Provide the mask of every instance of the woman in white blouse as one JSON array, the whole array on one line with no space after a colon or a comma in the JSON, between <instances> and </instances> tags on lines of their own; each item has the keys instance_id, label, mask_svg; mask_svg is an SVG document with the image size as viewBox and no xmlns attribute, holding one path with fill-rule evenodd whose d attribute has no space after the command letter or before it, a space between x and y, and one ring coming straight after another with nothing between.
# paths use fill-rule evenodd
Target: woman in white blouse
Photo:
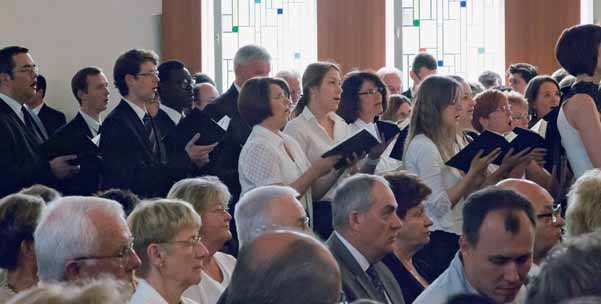
<instances>
[{"instance_id":1,"label":"woman in white blouse","mask_svg":"<svg viewBox=\"0 0 601 304\"><path fill-rule=\"evenodd\" d=\"M561 106L557 120L557 125L561 138L561 142L573 171L575 179L579 177L586 171L593 168L601 168L601 146L599 142L601 135L601 125L599 111L601 104L599 98L592 98L590 93L597 97L598 86L601 80L601 62L599 54L599 47L601 43L601 26L588 24L570 27L564 31L557 42L556 51L556 57L561 66L572 75L576 76L576 81L572 87L571 92Z\"/></svg>"},{"instance_id":2,"label":"woman in white blouse","mask_svg":"<svg viewBox=\"0 0 601 304\"><path fill-rule=\"evenodd\" d=\"M485 156L478 154L471 163L469 171L463 173L445 164L459 149L456 139L456 134L462 111L462 89L459 83L448 77L431 75L421 83L416 95L414 108L411 118L409 133L406 142L404 162L405 168L410 172L417 175L433 191L425 203L426 212L433 222L431 228L431 242L417 254L431 265L436 276L446 269L458 248L458 238L461 233L462 219L462 208L465 197L480 187L486 176L486 167L500 154L498 149Z\"/></svg>"},{"instance_id":3,"label":"woman in white blouse","mask_svg":"<svg viewBox=\"0 0 601 304\"><path fill-rule=\"evenodd\" d=\"M218 251L232 238L229 226L231 216L227 209L229 200L231 196L227 188L217 177L206 176L204 177L190 178L179 181L173 185L167 196L171 199L180 199L190 203L201 217L202 221L200 236L209 253L204 263L201 282L189 288L184 292L185 296L201 304L215 304L229 283L237 260L232 256Z\"/></svg>"},{"instance_id":4,"label":"woman in white blouse","mask_svg":"<svg viewBox=\"0 0 601 304\"><path fill-rule=\"evenodd\" d=\"M139 279L135 292L131 299L130 304L183 304L196 302L182 296L183 292L191 286L199 283L201 279L201 274L208 251L201 241L200 231L201 227L201 218L189 203L183 201L170 199L160 199L153 201L147 201L137 206L135 210L128 216L128 225L134 239L134 248L143 264L136 271L136 275Z\"/></svg>"},{"instance_id":5,"label":"woman in white blouse","mask_svg":"<svg viewBox=\"0 0 601 304\"><path fill-rule=\"evenodd\" d=\"M335 156L324 158L320 158L311 163L307 158L305 153L294 138L280 131L287 123L292 104L289 98L289 90L285 81L277 78L263 77L256 77L247 81L242 88L238 101L239 112L242 119L252 126L251 134L242 149L239 160L239 172L242 194L258 186L271 185L286 185L290 186L302 194L301 201L311 218L313 209L313 196L317 201L328 191L337 178L337 174L327 175L341 157Z\"/></svg>"}]
</instances>

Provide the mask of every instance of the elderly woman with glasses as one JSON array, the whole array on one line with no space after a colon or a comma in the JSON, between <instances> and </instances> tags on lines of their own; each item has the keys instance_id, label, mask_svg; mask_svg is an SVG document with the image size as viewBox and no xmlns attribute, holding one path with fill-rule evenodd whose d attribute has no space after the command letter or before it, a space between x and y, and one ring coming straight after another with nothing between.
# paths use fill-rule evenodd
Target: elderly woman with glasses
<instances>
[{"instance_id":1,"label":"elderly woman with glasses","mask_svg":"<svg viewBox=\"0 0 601 304\"><path fill-rule=\"evenodd\" d=\"M21 291L36 285L38 280L36 259L34 247L34 240L33 235L38 222L38 219L45 205L44 201L40 198L23 194L14 194L3 198L0 202L0 268L7 270L7 274L6 281L0 285L0 302L3 303L16 294Z\"/></svg>"},{"instance_id":2,"label":"elderly woman with glasses","mask_svg":"<svg viewBox=\"0 0 601 304\"><path fill-rule=\"evenodd\" d=\"M134 304L149 303L166 303L170 304L187 303L196 303L192 300L182 297L183 292L188 288L200 282L205 259L208 255L208 251L201 241L200 233L202 220L191 205L185 201L167 199L152 201L147 201L138 206L128 218L128 225L134 238L134 247L142 262L141 266L136 273L139 278L138 285L130 303Z\"/></svg>"},{"instance_id":3,"label":"elderly woman with glasses","mask_svg":"<svg viewBox=\"0 0 601 304\"><path fill-rule=\"evenodd\" d=\"M231 196L227 188L218 178L211 176L205 177L191 178L182 180L173 185L167 197L171 199L180 199L190 203L201 217L203 223L200 234L209 253L204 262L204 267L202 271L202 278L200 283L191 287L185 291L183 295L201 304L216 303L222 293L229 284L237 260L232 256L218 251L232 238L229 225L231 216L227 209L229 200Z\"/></svg>"}]
</instances>

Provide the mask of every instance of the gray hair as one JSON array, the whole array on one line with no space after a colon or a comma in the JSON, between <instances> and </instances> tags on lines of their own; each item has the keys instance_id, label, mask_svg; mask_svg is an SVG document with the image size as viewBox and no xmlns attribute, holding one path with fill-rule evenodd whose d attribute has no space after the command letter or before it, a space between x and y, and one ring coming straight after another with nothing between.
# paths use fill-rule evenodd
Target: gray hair
<instances>
[{"instance_id":1,"label":"gray hair","mask_svg":"<svg viewBox=\"0 0 601 304\"><path fill-rule=\"evenodd\" d=\"M401 78L402 72L402 71L395 67L382 67L377 71L377 75L381 78L383 79L386 75L395 74Z\"/></svg>"},{"instance_id":2,"label":"gray hair","mask_svg":"<svg viewBox=\"0 0 601 304\"><path fill-rule=\"evenodd\" d=\"M264 228L275 225L277 219L266 217L265 212L276 199L287 196L295 198L300 194L292 187L284 186L271 185L267 186L258 187L244 194L237 203L234 212L234 216L240 247L254 240L259 234L263 232Z\"/></svg>"},{"instance_id":3,"label":"gray hair","mask_svg":"<svg viewBox=\"0 0 601 304\"><path fill-rule=\"evenodd\" d=\"M601 284L597 283L601 273L601 232L597 231L592 233L587 234L568 240L552 249L545 262L542 266L540 274L534 279L528 287L527 303L558 303L563 300L579 297L597 295L601 295Z\"/></svg>"},{"instance_id":4,"label":"gray hair","mask_svg":"<svg viewBox=\"0 0 601 304\"><path fill-rule=\"evenodd\" d=\"M275 77L285 79L288 83L288 79L296 79L300 82L301 81L301 77L299 73L297 71L293 70L281 70L283 71L279 71L275 76Z\"/></svg>"},{"instance_id":5,"label":"gray hair","mask_svg":"<svg viewBox=\"0 0 601 304\"><path fill-rule=\"evenodd\" d=\"M478 78L479 83L480 83L486 88L497 86L502 84L502 79L501 77L498 73L488 70L487 71L483 71L479 77Z\"/></svg>"},{"instance_id":6,"label":"gray hair","mask_svg":"<svg viewBox=\"0 0 601 304\"><path fill-rule=\"evenodd\" d=\"M234 57L234 69L240 65L245 65L257 59L269 62L271 61L271 57L267 50L263 46L256 45L250 44L252 45L246 45L238 49Z\"/></svg>"},{"instance_id":7,"label":"gray hair","mask_svg":"<svg viewBox=\"0 0 601 304\"><path fill-rule=\"evenodd\" d=\"M102 212L108 216L118 218L123 221L123 225L126 227L123 207L115 201L96 197L71 196L58 199L44 209L34 234L35 246L39 277L43 282L63 281L65 273L65 266L68 260L79 257L93 255L99 248L100 223L94 223L90 217L91 211Z\"/></svg>"},{"instance_id":8,"label":"gray hair","mask_svg":"<svg viewBox=\"0 0 601 304\"><path fill-rule=\"evenodd\" d=\"M591 232L597 229L601 228L601 215L598 210L601 206L601 169L592 169L587 171L575 181L567 195L568 201L568 207L566 213L566 234L568 238Z\"/></svg>"},{"instance_id":9,"label":"gray hair","mask_svg":"<svg viewBox=\"0 0 601 304\"><path fill-rule=\"evenodd\" d=\"M354 211L362 213L365 212L371 208L373 201L372 189L377 181L389 187L388 181L384 177L367 174L357 174L348 178L341 183L337 189L332 204L333 227L337 230L347 228L349 223L348 220L350 214Z\"/></svg>"}]
</instances>

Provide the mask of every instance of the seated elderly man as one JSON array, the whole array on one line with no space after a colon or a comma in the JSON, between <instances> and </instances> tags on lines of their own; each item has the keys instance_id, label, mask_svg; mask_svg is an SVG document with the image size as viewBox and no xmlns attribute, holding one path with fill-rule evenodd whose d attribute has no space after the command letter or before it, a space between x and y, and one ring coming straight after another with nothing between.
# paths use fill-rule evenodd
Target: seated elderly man
<instances>
[{"instance_id":1,"label":"seated elderly man","mask_svg":"<svg viewBox=\"0 0 601 304\"><path fill-rule=\"evenodd\" d=\"M463 224L462 235L459 241L460 249L448 269L444 272L415 300L414 304L434 304L445 303L449 298L459 294L475 294L486 297L497 303L518 303L517 299L521 298L525 295L526 289L524 285L532 262L536 217L530 203L522 196L511 190L502 189L497 187L490 187L472 194L467 198L463 211Z\"/></svg>"},{"instance_id":2,"label":"seated elderly man","mask_svg":"<svg viewBox=\"0 0 601 304\"><path fill-rule=\"evenodd\" d=\"M541 186L531 181L523 179L507 179L498 183L497 186L512 190L524 196L531 204L535 212L537 219L533 257L533 263L529 275L536 276L540 270L539 266L551 248L561 241L561 232L562 228L565 223L561 216L559 206L553 206L554 201L550 194Z\"/></svg>"},{"instance_id":3,"label":"seated elderly man","mask_svg":"<svg viewBox=\"0 0 601 304\"><path fill-rule=\"evenodd\" d=\"M290 99L292 103L292 108L294 108L300 99L302 92L301 78L298 72L291 70L281 70L274 76L285 80L289 87L290 93Z\"/></svg>"},{"instance_id":4,"label":"seated elderly man","mask_svg":"<svg viewBox=\"0 0 601 304\"><path fill-rule=\"evenodd\" d=\"M272 185L268 186L257 187L243 195L236 205L234 215L240 247L242 247L250 242L263 232L275 228L293 228L305 231L309 229L309 220L301 203L296 199L299 195L297 191L290 187L284 186L276 186Z\"/></svg>"},{"instance_id":5,"label":"seated elderly man","mask_svg":"<svg viewBox=\"0 0 601 304\"><path fill-rule=\"evenodd\" d=\"M394 67L381 67L377 72L377 74L382 80L385 84L388 90L390 95L398 94L402 94L402 83L401 76L402 72L398 69Z\"/></svg>"},{"instance_id":6,"label":"seated elderly man","mask_svg":"<svg viewBox=\"0 0 601 304\"><path fill-rule=\"evenodd\" d=\"M301 232L296 232L288 230L273 230L262 234L241 249L238 262L233 275L232 280L225 296L220 299L220 303L282 303L293 304L316 303L335 303L342 300L341 294L340 271L333 256L324 245L314 238Z\"/></svg>"},{"instance_id":7,"label":"seated elderly man","mask_svg":"<svg viewBox=\"0 0 601 304\"><path fill-rule=\"evenodd\" d=\"M122 206L115 201L94 197L83 197L74 196L60 198L48 206L43 212L34 235L39 278L43 283L69 281L83 281L107 275L114 276L116 279L133 283L133 272L140 264L140 259L134 251L132 237L125 220Z\"/></svg>"},{"instance_id":8,"label":"seated elderly man","mask_svg":"<svg viewBox=\"0 0 601 304\"><path fill-rule=\"evenodd\" d=\"M25 290L37 284L37 273L36 260L34 250L34 241L33 234L36 227L39 216L45 205L41 198L23 194L13 194L3 198L0 202L0 268L8 270L6 280L0 284L0 303L3 303L20 291Z\"/></svg>"},{"instance_id":9,"label":"seated elderly man","mask_svg":"<svg viewBox=\"0 0 601 304\"><path fill-rule=\"evenodd\" d=\"M396 213L397 203L388 183L383 177L365 174L356 174L343 182L336 191L332 206L333 221L334 231L326 243L335 257L341 269L343 290L347 298L352 301L362 298L366 298L385 303L404 303L402 292L390 270L381 262L385 255L392 252L398 231L401 227L401 221Z\"/></svg>"},{"instance_id":10,"label":"seated elderly man","mask_svg":"<svg viewBox=\"0 0 601 304\"><path fill-rule=\"evenodd\" d=\"M527 304L568 303L567 300L582 297L601 296L601 285L599 281L601 274L601 235L598 231L570 239L551 250L549 255L542 267L540 274L529 284L528 289ZM596 302L580 301L568 302L571 303L601 303L597 297Z\"/></svg>"}]
</instances>

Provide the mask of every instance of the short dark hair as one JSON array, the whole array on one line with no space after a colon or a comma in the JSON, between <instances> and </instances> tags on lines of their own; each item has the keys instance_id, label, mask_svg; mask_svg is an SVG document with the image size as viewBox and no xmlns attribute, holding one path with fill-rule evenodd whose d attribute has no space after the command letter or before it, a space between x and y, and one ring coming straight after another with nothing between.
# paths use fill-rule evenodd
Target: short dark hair
<instances>
[{"instance_id":1,"label":"short dark hair","mask_svg":"<svg viewBox=\"0 0 601 304\"><path fill-rule=\"evenodd\" d=\"M557 83L560 83L565 77L571 75L563 68L559 68L552 73L551 76Z\"/></svg>"},{"instance_id":2,"label":"short dark hair","mask_svg":"<svg viewBox=\"0 0 601 304\"><path fill-rule=\"evenodd\" d=\"M185 66L182 61L178 60L167 60L162 63L158 66L158 70L159 74L160 82L163 83L169 82L170 78L171 71L176 70L180 70L185 68Z\"/></svg>"},{"instance_id":3,"label":"short dark hair","mask_svg":"<svg viewBox=\"0 0 601 304\"><path fill-rule=\"evenodd\" d=\"M43 75L39 74L38 75L36 79L36 91L40 91L40 89L43 93L42 92L42 97L45 97L46 94L47 84L46 78Z\"/></svg>"},{"instance_id":4,"label":"short dark hair","mask_svg":"<svg viewBox=\"0 0 601 304\"><path fill-rule=\"evenodd\" d=\"M555 50L556 58L559 64L568 72L573 76L577 76L581 74L593 75L597 65L598 59L598 48L601 42L601 27L597 25L589 24L573 26L564 30L561 34L557 42Z\"/></svg>"},{"instance_id":5,"label":"short dark hair","mask_svg":"<svg viewBox=\"0 0 601 304\"><path fill-rule=\"evenodd\" d=\"M537 76L538 72L536 67L530 64L526 63L514 63L509 66L508 73L511 74L519 74L524 80L527 83L533 78Z\"/></svg>"},{"instance_id":6,"label":"short dark hair","mask_svg":"<svg viewBox=\"0 0 601 304\"><path fill-rule=\"evenodd\" d=\"M436 60L431 54L427 53L420 53L415 56L412 64L412 68L411 68L414 73L418 73L423 66L429 70L436 70L437 68L437 62Z\"/></svg>"},{"instance_id":7,"label":"short dark hair","mask_svg":"<svg viewBox=\"0 0 601 304\"><path fill-rule=\"evenodd\" d=\"M196 84L209 83L213 85L214 86L216 86L216 84L212 78L206 74L204 73L199 73L201 72L194 74L192 77L195 81Z\"/></svg>"},{"instance_id":8,"label":"short dark hair","mask_svg":"<svg viewBox=\"0 0 601 304\"><path fill-rule=\"evenodd\" d=\"M140 70L140 65L146 62L151 62L156 65L158 62L158 57L155 52L151 50L135 49L131 49L117 58L113 71L114 83L122 96L126 96L130 93L125 80L126 75L132 75L136 77Z\"/></svg>"},{"instance_id":9,"label":"short dark hair","mask_svg":"<svg viewBox=\"0 0 601 304\"><path fill-rule=\"evenodd\" d=\"M0 200L0 267L10 271L17 268L21 243L24 241L33 241L33 235L37 225L39 217L45 204L41 198L20 193L7 196Z\"/></svg>"},{"instance_id":10,"label":"short dark hair","mask_svg":"<svg viewBox=\"0 0 601 304\"><path fill-rule=\"evenodd\" d=\"M541 85L547 82L552 82L557 88L559 92L560 90L559 85L554 78L547 75L540 75L531 79L528 83L524 93L524 96L527 101L529 105L529 111L532 116L532 123L543 117L538 117L536 113L534 102L539 92Z\"/></svg>"},{"instance_id":11,"label":"short dark hair","mask_svg":"<svg viewBox=\"0 0 601 304\"><path fill-rule=\"evenodd\" d=\"M230 283L226 303L230 304L237 303L287 303L291 304L312 303L334 303L339 295L337 291L338 281L335 266L327 261L315 243L305 239L300 239L292 242L283 251L267 261L262 261L257 255L261 250L251 242L248 246L243 246L239 254L237 264ZM299 286L318 287L322 288L299 288Z\"/></svg>"},{"instance_id":12,"label":"short dark hair","mask_svg":"<svg viewBox=\"0 0 601 304\"><path fill-rule=\"evenodd\" d=\"M420 181L418 177L401 171L384 174L383 176L388 182L397 202L398 206L396 212L401 219L404 219L408 211L417 206L431 194L431 189Z\"/></svg>"},{"instance_id":13,"label":"short dark hair","mask_svg":"<svg viewBox=\"0 0 601 304\"><path fill-rule=\"evenodd\" d=\"M140 202L140 198L136 194L131 191L127 189L122 189L112 188L105 191L97 193L95 196L108 199L113 200L117 202L122 205L126 216L130 214Z\"/></svg>"},{"instance_id":14,"label":"short dark hair","mask_svg":"<svg viewBox=\"0 0 601 304\"><path fill-rule=\"evenodd\" d=\"M270 77L253 77L245 82L240 92L238 99L238 110L242 119L251 126L259 124L272 115L270 99L270 85L273 84L279 86L284 91L286 96L290 96L290 92L287 83L282 79Z\"/></svg>"},{"instance_id":15,"label":"short dark hair","mask_svg":"<svg viewBox=\"0 0 601 304\"><path fill-rule=\"evenodd\" d=\"M600 231L588 233L575 238L566 240L552 249L547 256L539 274L530 283L528 287L527 303L539 304L540 303L563 303L562 301L568 299L586 296L601 295L601 284L599 284L598 279L601 275L601 235Z\"/></svg>"},{"instance_id":16,"label":"short dark hair","mask_svg":"<svg viewBox=\"0 0 601 304\"><path fill-rule=\"evenodd\" d=\"M502 80L501 76L497 73L489 70L485 71L483 71L478 78L479 83L480 83L487 88L497 86L502 84Z\"/></svg>"},{"instance_id":17,"label":"short dark hair","mask_svg":"<svg viewBox=\"0 0 601 304\"><path fill-rule=\"evenodd\" d=\"M0 73L9 74L12 78L13 74L13 70L15 67L15 63L13 59L13 56L23 53L28 53L29 51L28 49L23 47L17 46L11 46L0 49Z\"/></svg>"},{"instance_id":18,"label":"short dark hair","mask_svg":"<svg viewBox=\"0 0 601 304\"><path fill-rule=\"evenodd\" d=\"M77 101L81 106L81 100L78 95L79 90L85 93L89 92L88 91L88 85L87 76L94 76L103 73L101 69L97 67L85 67L76 72L71 81L71 86L72 92Z\"/></svg>"},{"instance_id":19,"label":"short dark hair","mask_svg":"<svg viewBox=\"0 0 601 304\"><path fill-rule=\"evenodd\" d=\"M360 97L359 92L363 83L369 81L373 82L378 89L382 90L382 99L384 112L386 110L387 96L387 89L384 83L375 73L368 71L360 71L358 72L354 72L344 79L342 86L342 92L337 114L343 118L348 124L354 123L360 115Z\"/></svg>"},{"instance_id":20,"label":"short dark hair","mask_svg":"<svg viewBox=\"0 0 601 304\"><path fill-rule=\"evenodd\" d=\"M532 225L536 226L536 217L533 209L529 201L523 196L512 190L504 189L495 186L491 186L470 195L466 200L463 211L463 235L468 243L474 246L478 243L479 237L479 231L486 216L493 211L502 210L507 210L508 212L505 218L505 230L514 234L518 233L521 229L518 217L518 212L525 212Z\"/></svg>"}]
</instances>

